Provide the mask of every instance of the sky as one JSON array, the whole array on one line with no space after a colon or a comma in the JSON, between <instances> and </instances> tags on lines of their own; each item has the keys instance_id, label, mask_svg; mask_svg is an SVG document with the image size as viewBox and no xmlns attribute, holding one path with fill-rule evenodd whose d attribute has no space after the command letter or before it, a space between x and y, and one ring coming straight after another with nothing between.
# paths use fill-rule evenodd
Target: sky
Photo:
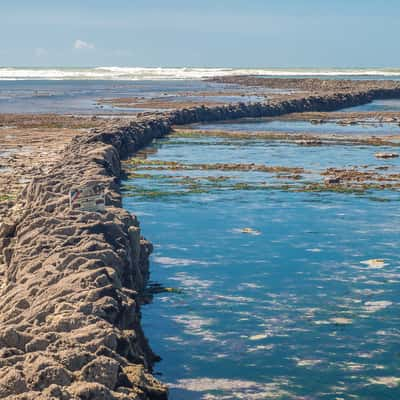
<instances>
[{"instance_id":1,"label":"sky","mask_svg":"<svg viewBox=\"0 0 400 400\"><path fill-rule=\"evenodd\" d=\"M400 67L400 43L398 39L400 28L400 0L120 0L0 0L0 66L109 66L178 67L182 66L259 68L274 67L292 68L363 67Z\"/></svg>"}]
</instances>

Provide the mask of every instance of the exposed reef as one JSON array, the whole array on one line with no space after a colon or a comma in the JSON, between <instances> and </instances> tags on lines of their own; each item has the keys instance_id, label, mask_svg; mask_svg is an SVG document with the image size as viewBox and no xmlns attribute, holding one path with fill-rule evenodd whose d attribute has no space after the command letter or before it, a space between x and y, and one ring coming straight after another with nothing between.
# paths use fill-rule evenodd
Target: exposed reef
<instances>
[{"instance_id":1,"label":"exposed reef","mask_svg":"<svg viewBox=\"0 0 400 400\"><path fill-rule=\"evenodd\" d=\"M209 193L219 190L228 191L239 190L277 190L297 192L342 192L363 194L371 190L400 190L400 174L389 170L390 166L372 167L366 165L349 168L325 168L314 170L307 170L302 167L275 166L259 165L253 163L241 164L225 163L209 164L184 163L175 161L145 160L138 158L134 158L124 164L125 168L129 173L128 177L133 180L143 179L149 182L147 186L126 185L125 189L131 197L150 197L183 196L195 193ZM248 181L245 173L238 177L234 172L249 173L257 172L265 177L257 181L252 180ZM196 171L208 171L215 174L210 176L200 175L196 177ZM153 188L153 183L161 184L161 188ZM215 175L219 171L226 173L223 175ZM164 173L173 170L174 174ZM194 172L194 175L186 175Z\"/></svg>"},{"instance_id":2,"label":"exposed reef","mask_svg":"<svg viewBox=\"0 0 400 400\"><path fill-rule=\"evenodd\" d=\"M276 116L294 112L315 111L329 111L366 103L378 97L400 97L400 86L385 87L362 91L331 93L268 103L236 104L212 107L201 106L141 117L129 122L114 123L75 136L49 167L31 180L16 198L17 207L9 218L2 220L0 227L0 249L3 255L4 273L0 295L0 398L19 399L82 399L161 400L167 398L167 389L151 375L152 364L157 358L152 352L143 334L140 323L140 293L144 290L149 274L148 258L152 248L151 244L140 236L140 228L138 220L122 208L119 181L122 176L121 160L133 154L156 138L169 134L173 126L206 121L216 121L250 117ZM68 194L71 187L99 182L106 187L106 210L102 213L72 211L69 206ZM346 178L345 171L334 171L342 180Z\"/></svg>"},{"instance_id":3,"label":"exposed reef","mask_svg":"<svg viewBox=\"0 0 400 400\"><path fill-rule=\"evenodd\" d=\"M356 91L379 91L374 94L382 93L386 90L399 89L399 82L390 80L345 80L329 79L307 78L266 78L254 76L227 76L225 77L217 77L209 79L208 81L225 84L233 84L251 87L263 87L271 89L282 89L299 90L309 92L327 93L328 92L344 92L353 93Z\"/></svg>"}]
</instances>

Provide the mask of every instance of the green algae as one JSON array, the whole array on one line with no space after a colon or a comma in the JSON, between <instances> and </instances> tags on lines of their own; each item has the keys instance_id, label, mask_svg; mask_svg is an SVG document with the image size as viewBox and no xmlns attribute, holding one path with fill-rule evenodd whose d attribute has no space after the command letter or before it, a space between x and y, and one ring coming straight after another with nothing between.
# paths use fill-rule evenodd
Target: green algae
<instances>
[{"instance_id":1,"label":"green algae","mask_svg":"<svg viewBox=\"0 0 400 400\"><path fill-rule=\"evenodd\" d=\"M349 181L344 183L332 184L307 180L303 180L302 176L298 174L276 174L275 179L284 180L286 182L267 182L263 181L254 183L241 180L237 182L237 177L227 176L186 176L159 174L138 173L134 172L128 176L133 179L143 179L162 183L163 188L149 188L132 185L124 187L124 192L129 192L131 196L150 197L182 196L199 193L208 193L219 190L234 191L277 190L291 192L301 192L318 193L325 192L336 193L363 194L370 191L386 189L393 190L400 189L400 183L367 182ZM237 166L222 164L212 164L208 165L202 164L192 164L193 170L197 170L195 166L207 169L218 168L231 170ZM250 164L246 165L240 164L239 171L247 171L255 166ZM171 161L167 163L171 166ZM279 168L286 169L286 167L280 167Z\"/></svg>"},{"instance_id":2,"label":"green algae","mask_svg":"<svg viewBox=\"0 0 400 400\"><path fill-rule=\"evenodd\" d=\"M185 196L193 194L207 193L208 190L197 187L193 187L188 189L180 190L167 190L153 189L141 188L137 187L137 188L129 190L129 196L132 197L156 198L172 197L181 196Z\"/></svg>"},{"instance_id":3,"label":"green algae","mask_svg":"<svg viewBox=\"0 0 400 400\"><path fill-rule=\"evenodd\" d=\"M367 199L371 201L378 202L386 203L391 202L393 202L393 200L391 199L381 197L373 196L368 196Z\"/></svg>"},{"instance_id":4,"label":"green algae","mask_svg":"<svg viewBox=\"0 0 400 400\"><path fill-rule=\"evenodd\" d=\"M221 183L225 182L233 178L228 176L203 176L199 177L164 175L166 174L150 174L132 173L128 175L128 179L142 179L156 181L161 181L165 184L168 184L188 187L190 189L197 189L200 185L217 187L221 186ZM126 185L122 190L136 190L132 185Z\"/></svg>"},{"instance_id":5,"label":"green algae","mask_svg":"<svg viewBox=\"0 0 400 400\"><path fill-rule=\"evenodd\" d=\"M14 195L6 194L0 194L0 201L6 201L15 200L15 196Z\"/></svg>"},{"instance_id":6,"label":"green algae","mask_svg":"<svg viewBox=\"0 0 400 400\"><path fill-rule=\"evenodd\" d=\"M131 173L127 176L131 179L154 179L156 176L153 174L145 173L141 173L133 172L135 173Z\"/></svg>"},{"instance_id":7,"label":"green algae","mask_svg":"<svg viewBox=\"0 0 400 400\"><path fill-rule=\"evenodd\" d=\"M377 184L349 185L329 185L322 183L305 184L300 182L292 183L274 183L268 184L264 182L260 183L238 182L233 183L227 182L209 183L188 181L179 183L173 182L168 182L167 186L162 189L156 188L151 188L135 187L131 185L127 191L131 197L159 198L166 197L179 197L197 194L213 193L220 190L229 191L280 191L293 192L316 193L330 193L353 194L365 194L372 191L382 189L381 185ZM371 200L386 202L386 198L372 197ZM393 190L398 188L392 185L387 188Z\"/></svg>"},{"instance_id":8,"label":"green algae","mask_svg":"<svg viewBox=\"0 0 400 400\"><path fill-rule=\"evenodd\" d=\"M234 141L232 142L247 140L251 141L258 140L279 141L302 145L307 145L306 141L320 141L312 145L324 146L335 145L358 145L381 146L391 146L396 147L400 146L399 141L394 141L384 138L379 138L375 136L371 136L363 138L357 137L340 136L318 135L314 133L291 133L270 131L260 132L243 131L239 132L231 131L215 130L183 129L179 129L173 131L169 138L176 138L199 139L206 137L211 138L224 138ZM208 143L200 142L197 144L206 144ZM233 145L237 143L230 143Z\"/></svg>"},{"instance_id":9,"label":"green algae","mask_svg":"<svg viewBox=\"0 0 400 400\"><path fill-rule=\"evenodd\" d=\"M132 172L128 174L128 178L131 179L144 179L153 180L172 179L176 179L177 177L171 175L163 174L140 173L135 172Z\"/></svg>"},{"instance_id":10,"label":"green algae","mask_svg":"<svg viewBox=\"0 0 400 400\"><path fill-rule=\"evenodd\" d=\"M255 188L255 186L247 183L237 183L233 185L232 190L254 190Z\"/></svg>"},{"instance_id":11,"label":"green algae","mask_svg":"<svg viewBox=\"0 0 400 400\"><path fill-rule=\"evenodd\" d=\"M136 167L137 166L143 166L141 165L148 166L176 166L181 164L175 161L152 160L135 157L130 159L127 163Z\"/></svg>"},{"instance_id":12,"label":"green algae","mask_svg":"<svg viewBox=\"0 0 400 400\"><path fill-rule=\"evenodd\" d=\"M202 179L205 179L211 182L223 182L228 180L231 179L230 177L226 176L221 176L213 177L215 176L210 176L208 177L202 177Z\"/></svg>"},{"instance_id":13,"label":"green algae","mask_svg":"<svg viewBox=\"0 0 400 400\"><path fill-rule=\"evenodd\" d=\"M251 163L191 163L187 161L148 159L147 156L157 154L158 148L153 146L143 153L123 163L127 170L127 174L130 179L147 180L150 187L133 187L125 188L133 196L156 197L183 196L198 193L208 193L219 190L230 191L277 190L291 192L364 194L371 191L384 189L393 190L400 189L399 174L384 175L378 175L373 171L368 171L353 169L340 169L332 167L321 171L308 171L301 167L294 166L270 165ZM258 172L270 174L268 182L250 182L244 177L224 175L196 176L187 176L200 171L246 172ZM173 136L191 138L196 136L201 137L205 135L201 132L183 130L174 132ZM249 143L254 137L242 135L241 140L245 137ZM338 183L329 182L329 177L337 178ZM208 132L210 137L214 132ZM170 144L169 138L165 144ZM196 144L190 141L191 146ZM380 168L389 169L385 166ZM234 133L236 139L238 135ZM150 182L155 182L155 186Z\"/></svg>"},{"instance_id":14,"label":"green algae","mask_svg":"<svg viewBox=\"0 0 400 400\"><path fill-rule=\"evenodd\" d=\"M153 160L149 160L137 158L132 158L129 162L130 166L144 170L189 170L211 170L234 171L241 171L273 173L294 173L292 174L308 173L301 167L272 166L250 163L194 163L192 164L182 163L175 161Z\"/></svg>"},{"instance_id":15,"label":"green algae","mask_svg":"<svg viewBox=\"0 0 400 400\"><path fill-rule=\"evenodd\" d=\"M183 294L184 292L182 289L173 287L166 287L158 283L150 283L144 292L147 295L151 295L163 293L168 293Z\"/></svg>"},{"instance_id":16,"label":"green algae","mask_svg":"<svg viewBox=\"0 0 400 400\"><path fill-rule=\"evenodd\" d=\"M246 180L237 180L237 177L229 176L186 176L145 173L141 171L135 171L128 176L133 179L145 179L162 182L163 188L128 187L132 196L156 197L181 196L199 193L208 193L219 190L232 191L277 190L290 192L333 193L364 194L371 191L384 189L395 190L400 189L400 183L396 182L368 181L363 182L356 179L334 184L323 182L318 182L304 179L302 175L296 173L302 168L281 166L275 167L252 164L184 164L172 161L151 160L149 166L146 160L140 159L138 168L142 170L148 168L152 170L188 170L192 171L211 170L236 171L246 172L257 171L276 173L274 179L283 180L283 182L259 182L253 183ZM360 175L359 171L351 171L356 178ZM326 176L326 172L321 172L322 176ZM136 163L137 159L131 162Z\"/></svg>"},{"instance_id":17,"label":"green algae","mask_svg":"<svg viewBox=\"0 0 400 400\"><path fill-rule=\"evenodd\" d=\"M347 193L353 193L355 194L360 193L364 193L373 190L391 189L390 190L400 189L399 185L388 184L384 185L376 183L350 184L343 185L341 184L337 184L333 185L321 183L313 183L300 188L295 189L296 192L324 192Z\"/></svg>"},{"instance_id":18,"label":"green algae","mask_svg":"<svg viewBox=\"0 0 400 400\"><path fill-rule=\"evenodd\" d=\"M304 178L302 177L304 176L297 174L291 175L287 175L277 174L276 177L278 179L285 179L298 181Z\"/></svg>"}]
</instances>

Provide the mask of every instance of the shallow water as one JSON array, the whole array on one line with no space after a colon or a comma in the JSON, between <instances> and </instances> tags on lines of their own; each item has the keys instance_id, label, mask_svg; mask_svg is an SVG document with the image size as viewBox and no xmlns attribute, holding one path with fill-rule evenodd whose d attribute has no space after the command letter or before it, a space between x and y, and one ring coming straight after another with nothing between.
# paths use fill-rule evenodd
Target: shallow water
<instances>
[{"instance_id":1,"label":"shallow water","mask_svg":"<svg viewBox=\"0 0 400 400\"><path fill-rule=\"evenodd\" d=\"M392 123L364 122L353 125L342 125L335 122L328 122L315 124L309 121L293 120L288 121L284 120L255 120L246 120L243 122L229 122L206 124L201 124L195 125L196 128L208 131L219 130L235 132L280 132L293 133L328 134L351 135L394 135L400 133L400 126L396 123Z\"/></svg>"},{"instance_id":2,"label":"shallow water","mask_svg":"<svg viewBox=\"0 0 400 400\"><path fill-rule=\"evenodd\" d=\"M143 169L134 172L149 174L125 182L124 207L139 216L144 234L156 245L151 265L151 280L176 291L155 295L152 304L143 307L143 326L153 348L164 360L155 367L161 379L171 385L171 400L224 399L396 399L400 396L399 371L400 307L397 299L400 288L400 258L398 253L400 226L399 193L392 191L368 192L362 195L330 193L289 192L285 190L265 189L256 185L250 190L232 189L227 182L248 182L260 184L276 180L276 175L252 171L174 170L163 171ZM400 165L398 160L382 161L373 158L373 147L329 146L310 148L275 142L251 140L230 141L224 138L171 138L157 141L148 156L148 160L177 161L190 164L227 162L271 165L302 166L314 171L331 166L344 167L368 163L371 167L386 165L396 171ZM182 177L209 180L199 192L179 181ZM221 176L229 179L218 184L209 179Z\"/></svg>"},{"instance_id":3,"label":"shallow water","mask_svg":"<svg viewBox=\"0 0 400 400\"><path fill-rule=\"evenodd\" d=\"M224 85L190 78L186 79L150 80L121 80L122 76L116 80L112 80L112 75L97 79L88 78L85 74L79 75L78 71L71 70L63 78L56 74L51 76L52 70L36 71L32 70L33 76L28 75L21 80L0 80L0 113L48 113L71 114L107 114L134 113L158 110L163 110L159 108L121 107L115 107L109 104L98 104L99 99L110 99L132 97L136 97L144 99L154 99L174 102L178 101L197 102L222 102L231 103L264 101L271 94L282 94L295 92L298 90L265 88L259 87L248 88L237 85ZM346 109L346 111L400 111L400 100L378 100L366 105ZM344 77L339 75L334 77L325 76L324 79L339 79ZM203 92L218 92L218 95L206 96ZM76 73L79 78L70 78ZM363 77L352 76L356 79L363 79ZM41 78L41 73L49 79ZM64 72L58 71L64 76ZM379 80L379 76L373 77ZM219 94L221 90L225 94ZM392 79L396 77L386 77Z\"/></svg>"},{"instance_id":4,"label":"shallow water","mask_svg":"<svg viewBox=\"0 0 400 400\"><path fill-rule=\"evenodd\" d=\"M2 113L56 113L67 114L74 113L85 114L128 111L133 112L148 111L150 110L114 108L110 106L99 106L96 101L103 98L138 97L151 98L166 94L170 95L182 91L194 91L217 90L224 86L200 81L94 81L82 81L70 80L58 81L34 80L32 81L0 81L0 109Z\"/></svg>"},{"instance_id":5,"label":"shallow water","mask_svg":"<svg viewBox=\"0 0 400 400\"><path fill-rule=\"evenodd\" d=\"M229 95L233 92L248 91L235 85L230 86L196 80L144 81L120 81L72 80L52 81L44 80L0 81L0 113L35 113L88 114L118 113L125 112L134 113L152 110L148 108L114 107L107 104L100 105L97 101L103 98L110 99L117 98L136 97L144 99L160 99L173 102L175 96L177 101L203 101L220 102L261 101L263 97L253 96ZM221 90L226 91L226 96L188 96L182 97L182 94L210 92L215 92ZM252 92L262 91L255 88ZM287 92L283 90L274 92Z\"/></svg>"},{"instance_id":6,"label":"shallow water","mask_svg":"<svg viewBox=\"0 0 400 400\"><path fill-rule=\"evenodd\" d=\"M400 99L389 99L387 100L375 100L370 103L354 107L346 108L341 111L358 112L362 111L371 112L381 112L400 111Z\"/></svg>"},{"instance_id":7,"label":"shallow water","mask_svg":"<svg viewBox=\"0 0 400 400\"><path fill-rule=\"evenodd\" d=\"M356 166L367 166L373 168L385 166L390 166L392 172L400 172L400 158L388 159L378 159L374 156L377 151L392 153L398 152L398 148L390 146L379 146L378 150L375 146L361 145L348 146L344 145L320 146L300 146L296 144L277 141L260 140L256 138L242 139L236 139L215 137L191 138L170 137L166 139L159 139L155 147L158 151L154 158L150 155L149 160L177 161L187 164L214 163L252 163L270 166L302 167L310 172L321 171L330 167L349 168ZM247 173L237 172L245 181L258 176L257 172ZM192 176L200 174L211 175L213 171L201 171L197 172L191 172ZM175 175L189 175L188 171L171 171ZM151 184L164 184L161 182L152 182Z\"/></svg>"}]
</instances>

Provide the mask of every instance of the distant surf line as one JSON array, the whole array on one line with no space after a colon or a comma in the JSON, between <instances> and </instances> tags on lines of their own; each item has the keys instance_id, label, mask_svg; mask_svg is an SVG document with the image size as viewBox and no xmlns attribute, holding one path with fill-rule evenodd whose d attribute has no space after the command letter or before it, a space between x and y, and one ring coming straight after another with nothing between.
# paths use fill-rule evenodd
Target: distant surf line
<instances>
[{"instance_id":1,"label":"distant surf line","mask_svg":"<svg viewBox=\"0 0 400 400\"><path fill-rule=\"evenodd\" d=\"M292 69L278 68L202 68L192 67L170 68L120 67L102 67L84 68L56 67L52 68L30 67L0 67L0 80L4 81L23 80L122 80L132 81L153 80L194 80L235 75L253 75L271 77L349 77L359 77L400 78L400 69L396 68L356 69L316 69L296 68Z\"/></svg>"}]
</instances>

